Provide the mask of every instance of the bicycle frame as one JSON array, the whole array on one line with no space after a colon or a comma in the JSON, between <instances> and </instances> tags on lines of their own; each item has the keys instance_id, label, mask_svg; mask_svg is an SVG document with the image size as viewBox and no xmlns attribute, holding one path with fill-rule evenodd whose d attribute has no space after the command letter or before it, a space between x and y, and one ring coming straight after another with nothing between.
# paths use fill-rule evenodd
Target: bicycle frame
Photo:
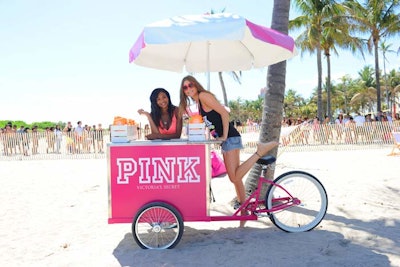
<instances>
[{"instance_id":1,"label":"bicycle frame","mask_svg":"<svg viewBox=\"0 0 400 267\"><path fill-rule=\"evenodd\" d=\"M239 214L243 210L258 214L263 213L269 213L274 212L298 205L300 204L300 200L292 196L285 188L278 184L276 184L271 180L263 177L259 177L258 183L256 189L239 208L234 214L235 215ZM264 205L265 200L260 200L262 185L266 183L272 186L276 186L284 191L288 195L285 197L273 198L273 202L278 203L275 205L270 209L264 208L260 208L260 205Z\"/></svg>"},{"instance_id":2,"label":"bicycle frame","mask_svg":"<svg viewBox=\"0 0 400 267\"><path fill-rule=\"evenodd\" d=\"M268 166L263 166L262 174L259 178L256 189L254 191L246 200L236 211L232 216L211 216L211 221L241 220L257 220L259 216L265 213L268 215L271 213L286 209L295 206L302 204L300 200L292 196L285 188L271 180L263 177L266 170ZM260 200L261 191L263 184L268 184L271 186L275 186L279 188L284 191L287 195L286 197L274 198L272 201L278 204L269 209L260 207L264 205L266 200ZM242 211L247 214L248 215L242 215Z\"/></svg>"}]
</instances>

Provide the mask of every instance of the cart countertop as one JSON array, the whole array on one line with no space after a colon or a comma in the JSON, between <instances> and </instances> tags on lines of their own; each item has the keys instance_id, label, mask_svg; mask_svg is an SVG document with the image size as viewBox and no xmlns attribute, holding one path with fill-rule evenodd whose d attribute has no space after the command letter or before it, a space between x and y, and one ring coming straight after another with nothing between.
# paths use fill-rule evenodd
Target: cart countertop
<instances>
[{"instance_id":1,"label":"cart countertop","mask_svg":"<svg viewBox=\"0 0 400 267\"><path fill-rule=\"evenodd\" d=\"M158 139L154 140L137 140L129 142L113 143L109 143L106 145L111 146L135 146L156 145L170 145L175 144L173 145L180 144L210 144L208 145L215 144L221 144L222 142L223 141L215 140L194 141L190 141L187 139L171 139L167 140L161 139Z\"/></svg>"}]
</instances>

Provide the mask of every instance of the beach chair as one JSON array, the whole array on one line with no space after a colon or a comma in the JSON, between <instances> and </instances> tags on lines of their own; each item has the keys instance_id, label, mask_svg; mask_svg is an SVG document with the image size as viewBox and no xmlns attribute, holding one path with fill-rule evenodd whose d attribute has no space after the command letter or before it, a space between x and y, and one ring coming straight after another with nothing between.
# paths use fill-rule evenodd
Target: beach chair
<instances>
[{"instance_id":1,"label":"beach chair","mask_svg":"<svg viewBox=\"0 0 400 267\"><path fill-rule=\"evenodd\" d=\"M400 132L392 132L392 135L394 143L391 153L390 152L389 156L400 155L400 153L395 153L395 151L396 149L400 151Z\"/></svg>"}]
</instances>

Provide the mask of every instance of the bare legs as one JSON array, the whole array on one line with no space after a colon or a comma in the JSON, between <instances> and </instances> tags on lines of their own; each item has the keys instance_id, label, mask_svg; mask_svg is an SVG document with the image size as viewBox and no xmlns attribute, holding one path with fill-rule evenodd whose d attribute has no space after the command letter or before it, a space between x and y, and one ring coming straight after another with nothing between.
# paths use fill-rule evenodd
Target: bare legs
<instances>
[{"instance_id":1,"label":"bare legs","mask_svg":"<svg viewBox=\"0 0 400 267\"><path fill-rule=\"evenodd\" d=\"M263 156L271 150L279 145L277 142L269 142L267 143L258 143L256 153L250 156L247 160L240 164L240 150L236 149L223 153L224 160L227 171L228 176L230 180L234 185L239 203L244 203L246 197L244 184L242 180L245 174L248 172L261 156ZM241 224L242 227L242 221Z\"/></svg>"}]
</instances>

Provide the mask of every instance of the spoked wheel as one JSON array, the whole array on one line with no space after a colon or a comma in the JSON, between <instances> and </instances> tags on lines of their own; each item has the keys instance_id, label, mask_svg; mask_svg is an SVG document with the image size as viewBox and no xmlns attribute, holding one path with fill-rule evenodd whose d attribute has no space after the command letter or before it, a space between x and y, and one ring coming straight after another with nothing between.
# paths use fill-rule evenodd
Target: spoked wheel
<instances>
[{"instance_id":1,"label":"spoked wheel","mask_svg":"<svg viewBox=\"0 0 400 267\"><path fill-rule=\"evenodd\" d=\"M136 242L141 248L148 249L166 249L175 247L181 239L183 232L183 222L182 217L176 209L170 205L162 202L153 202L155 203L150 203L144 206L139 210L134 219L132 225L132 233Z\"/></svg>"},{"instance_id":2,"label":"spoked wheel","mask_svg":"<svg viewBox=\"0 0 400 267\"><path fill-rule=\"evenodd\" d=\"M282 174L274 180L275 185L271 185L266 194L266 206L268 209L272 209L278 205L294 204L292 206L284 208L285 209L270 212L269 216L274 225L283 230L289 232L299 232L308 231L316 227L323 219L327 211L328 201L326 192L319 180L310 174L300 171L293 171ZM284 188L293 196L294 200L281 188L279 186Z\"/></svg>"}]
</instances>

